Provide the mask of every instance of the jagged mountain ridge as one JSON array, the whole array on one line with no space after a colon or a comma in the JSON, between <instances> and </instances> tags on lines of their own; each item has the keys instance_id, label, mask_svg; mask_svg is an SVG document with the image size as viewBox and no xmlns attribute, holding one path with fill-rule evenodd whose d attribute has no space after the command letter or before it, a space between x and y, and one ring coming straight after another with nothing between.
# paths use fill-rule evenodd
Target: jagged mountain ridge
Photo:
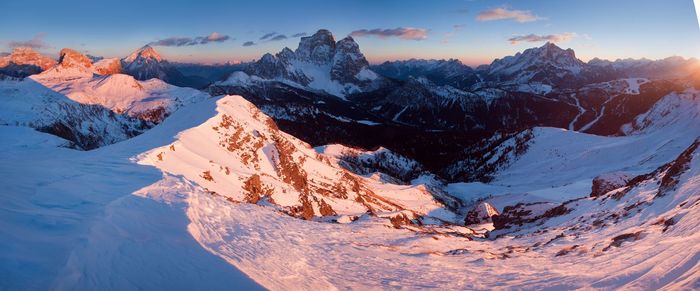
<instances>
[{"instance_id":1,"label":"jagged mountain ridge","mask_svg":"<svg viewBox=\"0 0 700 291\"><path fill-rule=\"evenodd\" d=\"M382 80L378 75L369 68L369 64L352 37L348 36L336 42L334 37L328 30L322 29L310 36L301 38L298 48L294 51L286 47L275 55L267 53L258 60L245 68L244 72L251 77L258 77L264 80L283 82L311 90L318 90L341 98L352 93L375 89ZM231 86L242 85L240 75L218 83L218 86Z\"/></svg>"},{"instance_id":2,"label":"jagged mountain ridge","mask_svg":"<svg viewBox=\"0 0 700 291\"><path fill-rule=\"evenodd\" d=\"M62 49L60 63L46 71L30 77L30 78L80 103L101 105L117 113L123 113L150 123L158 123L174 111L185 105L199 101L209 97L206 93L190 88L183 88L171 85L155 78L144 81L140 81L131 76L117 73L113 74L99 75L101 68L93 65L89 58L71 49Z\"/></svg>"},{"instance_id":3,"label":"jagged mountain ridge","mask_svg":"<svg viewBox=\"0 0 700 291\"><path fill-rule=\"evenodd\" d=\"M49 57L42 55L30 48L26 47L17 47L9 55L0 57L0 74L9 76L22 78L34 74L39 73L55 65L56 61Z\"/></svg>"}]
</instances>

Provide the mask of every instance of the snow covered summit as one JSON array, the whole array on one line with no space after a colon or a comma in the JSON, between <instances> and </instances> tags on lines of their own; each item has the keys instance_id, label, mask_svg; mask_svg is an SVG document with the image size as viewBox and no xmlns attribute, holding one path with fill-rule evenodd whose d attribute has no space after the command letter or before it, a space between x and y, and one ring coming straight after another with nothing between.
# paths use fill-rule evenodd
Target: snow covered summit
<instances>
[{"instance_id":1,"label":"snow covered summit","mask_svg":"<svg viewBox=\"0 0 700 291\"><path fill-rule=\"evenodd\" d=\"M336 42L334 37L328 30L322 29L311 36L301 38L298 48L294 51L286 47L275 55L267 53L259 60L248 67L244 72L249 76L264 80L282 82L297 87L320 91L340 97L370 89L376 87L381 78L369 68L369 64L352 37L348 36ZM218 83L219 86L249 86L249 83L241 82L250 78L242 78L240 73L232 76L228 80Z\"/></svg>"}]
</instances>

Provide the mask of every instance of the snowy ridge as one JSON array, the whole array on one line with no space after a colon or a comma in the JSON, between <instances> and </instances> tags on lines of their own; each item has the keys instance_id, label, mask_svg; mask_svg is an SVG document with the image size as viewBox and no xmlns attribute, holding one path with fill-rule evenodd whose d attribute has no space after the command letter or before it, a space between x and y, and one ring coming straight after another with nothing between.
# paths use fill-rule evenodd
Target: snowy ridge
<instances>
[{"instance_id":1,"label":"snowy ridge","mask_svg":"<svg viewBox=\"0 0 700 291\"><path fill-rule=\"evenodd\" d=\"M273 206L290 215L310 219L317 217L342 215L359 216L367 212L379 215L383 213L401 213L406 210L411 220L427 215L438 215L439 219L451 220L455 218L436 200L424 185L395 185L355 175L330 162L329 158L318 154L306 144L291 136L279 131L273 121L240 96L228 96L218 100L217 114L202 125L181 133L175 143L152 151L140 158L143 164L151 164L172 175L181 175L230 200Z\"/></svg>"},{"instance_id":2,"label":"snowy ridge","mask_svg":"<svg viewBox=\"0 0 700 291\"><path fill-rule=\"evenodd\" d=\"M0 104L0 125L26 126L56 135L75 143L77 147L84 149L91 149L124 140L139 134L149 127L144 122L115 113L101 106L81 104L53 91L30 79L25 79L21 81L6 80L0 82Z\"/></svg>"},{"instance_id":3,"label":"snowy ridge","mask_svg":"<svg viewBox=\"0 0 700 291\"><path fill-rule=\"evenodd\" d=\"M662 130L669 127L676 128L693 128L697 127L700 120L700 93L695 89L688 89L682 92L674 93L665 96L660 100L647 112L638 116L632 123L627 124L622 127L622 131L628 135L636 135L658 131Z\"/></svg>"}]
</instances>

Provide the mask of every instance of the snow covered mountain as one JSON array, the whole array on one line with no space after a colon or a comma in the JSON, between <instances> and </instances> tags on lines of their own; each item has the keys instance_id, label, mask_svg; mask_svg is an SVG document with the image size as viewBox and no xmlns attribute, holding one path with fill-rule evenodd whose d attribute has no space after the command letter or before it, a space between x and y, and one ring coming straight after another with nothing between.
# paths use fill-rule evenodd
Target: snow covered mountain
<instances>
[{"instance_id":1,"label":"snow covered mountain","mask_svg":"<svg viewBox=\"0 0 700 291\"><path fill-rule=\"evenodd\" d=\"M87 105L72 100L61 94L55 92L30 78L22 80L0 80L0 124L6 125L31 127L39 131L50 133L65 139L67 145L83 149L92 149L128 139L141 133L150 127L148 123L116 113L99 105Z\"/></svg>"},{"instance_id":2,"label":"snow covered mountain","mask_svg":"<svg viewBox=\"0 0 700 291\"><path fill-rule=\"evenodd\" d=\"M585 63L575 57L575 52L571 49L564 50L549 42L541 47L528 49L513 56L508 56L494 61L486 68L478 68L484 71L487 79L497 82L501 82L521 84L525 83L538 82L553 85L566 85L569 79L578 76L584 69Z\"/></svg>"},{"instance_id":3,"label":"snow covered mountain","mask_svg":"<svg viewBox=\"0 0 700 291\"><path fill-rule=\"evenodd\" d=\"M177 86L200 88L204 87L209 84L203 83L199 80L185 76L173 65L166 60L162 58L158 52L154 48L149 45L145 45L132 53L128 56L120 60L120 65L124 73L132 76L138 80L147 80L155 78Z\"/></svg>"},{"instance_id":4,"label":"snow covered mountain","mask_svg":"<svg viewBox=\"0 0 700 291\"><path fill-rule=\"evenodd\" d=\"M293 86L322 92L343 98L347 95L377 88L383 80L369 68L369 64L352 37L348 36L336 42L332 34L327 30L321 29L311 36L301 38L298 48L294 51L286 47L274 56L268 53L256 62L249 65L245 70L245 74L236 72L228 80L216 83L217 86L249 86L250 82L245 81L251 78L280 82Z\"/></svg>"},{"instance_id":5,"label":"snow covered mountain","mask_svg":"<svg viewBox=\"0 0 700 291\"><path fill-rule=\"evenodd\" d=\"M0 57L0 74L15 77L25 77L30 75L39 73L55 65L57 61L41 54L28 47L19 47L14 49L10 55Z\"/></svg>"},{"instance_id":6,"label":"snow covered mountain","mask_svg":"<svg viewBox=\"0 0 700 291\"><path fill-rule=\"evenodd\" d=\"M307 144L279 130L273 120L266 116L253 105L240 97L227 96L217 101L217 114L201 125L181 133L174 143L158 148L141 157L142 163L151 164L172 175L181 175L203 186L214 194L233 201L272 206L282 212L309 220L318 217L329 217L334 220L349 222L366 213L389 217L394 225L418 223L430 219L454 221L455 217L441 202L437 201L427 187L415 185L395 185L357 175L340 167L337 159L319 154Z\"/></svg>"},{"instance_id":7,"label":"snow covered mountain","mask_svg":"<svg viewBox=\"0 0 700 291\"><path fill-rule=\"evenodd\" d=\"M418 78L423 77L438 85L450 85L456 88L467 88L479 81L472 68L463 64L458 60L454 59L446 60L433 60L411 59L404 61L387 61L379 65L371 66L372 70L383 76L401 80L406 80L410 77Z\"/></svg>"},{"instance_id":8,"label":"snow covered mountain","mask_svg":"<svg viewBox=\"0 0 700 291\"><path fill-rule=\"evenodd\" d=\"M71 49L62 49L59 64L40 74L31 76L30 78L53 90L66 96L79 103L100 105L119 113L124 113L130 116L149 122L158 123L174 111L183 106L210 97L206 93L190 88L182 88L168 84L158 79L150 79L146 81L139 81L129 75L117 74L98 75L102 68L92 64L91 60L85 56Z\"/></svg>"}]
</instances>

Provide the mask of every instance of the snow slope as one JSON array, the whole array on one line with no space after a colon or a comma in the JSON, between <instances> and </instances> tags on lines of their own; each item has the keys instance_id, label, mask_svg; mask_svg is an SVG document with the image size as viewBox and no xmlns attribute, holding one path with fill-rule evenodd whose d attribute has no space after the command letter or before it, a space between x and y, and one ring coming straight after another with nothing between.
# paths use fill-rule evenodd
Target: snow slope
<instances>
[{"instance_id":1,"label":"snow slope","mask_svg":"<svg viewBox=\"0 0 700 291\"><path fill-rule=\"evenodd\" d=\"M27 126L41 131L55 134L73 142L79 147L85 149L90 149L124 140L139 134L148 127L144 122L115 113L101 106L81 104L51 90L29 78L20 81L16 80L0 80L0 125Z\"/></svg>"},{"instance_id":2,"label":"snow slope","mask_svg":"<svg viewBox=\"0 0 700 291\"><path fill-rule=\"evenodd\" d=\"M26 127L0 126L0 173L3 190L0 194L0 271L0 289L7 290L47 289L62 290L200 289L223 290L235 286L246 289L261 289L259 285L222 260L202 249L187 231L189 221L185 212L185 203L171 199L166 203L143 198L134 194L140 189L160 180L164 176L158 170L136 164L129 158L148 149L168 143L176 133L203 121L199 116L213 110L210 104L194 104L197 114L180 114L173 122L121 143L91 151L76 151L56 146L65 142L54 136L38 132ZM187 191L170 186L169 191Z\"/></svg>"},{"instance_id":3,"label":"snow slope","mask_svg":"<svg viewBox=\"0 0 700 291\"><path fill-rule=\"evenodd\" d=\"M173 86L158 79L150 79L146 81L139 81L128 75L118 74L99 76L91 73L77 77L67 78L64 72L47 71L41 74L32 76L30 78L78 102L85 104L99 104L116 112L123 113L148 121L159 123L168 115L182 106L211 97L209 95L196 89Z\"/></svg>"}]
</instances>

